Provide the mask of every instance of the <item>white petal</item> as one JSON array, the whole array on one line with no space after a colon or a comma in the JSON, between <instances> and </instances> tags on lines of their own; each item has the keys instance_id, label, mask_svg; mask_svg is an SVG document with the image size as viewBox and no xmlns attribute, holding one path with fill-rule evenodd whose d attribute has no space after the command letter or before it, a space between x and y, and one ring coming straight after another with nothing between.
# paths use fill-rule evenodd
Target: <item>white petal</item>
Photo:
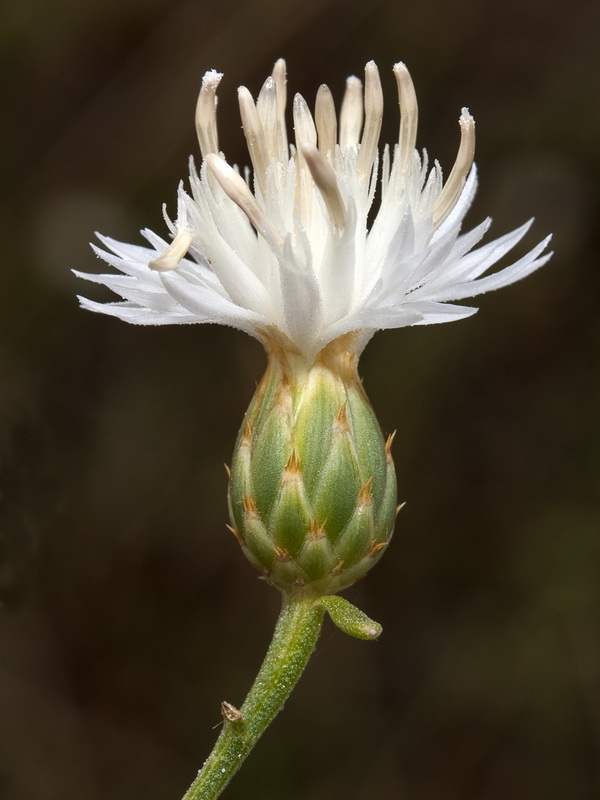
<instances>
[{"instance_id":1,"label":"white petal","mask_svg":"<svg viewBox=\"0 0 600 800\"><path fill-rule=\"evenodd\" d=\"M541 252L546 249L551 238L550 236L541 242L529 253L514 264L491 275L473 281L456 284L434 293L433 297L437 300L459 300L467 297L471 297L509 285L518 281L530 274L545 264L551 258L552 252L538 259Z\"/></svg>"},{"instance_id":2,"label":"white petal","mask_svg":"<svg viewBox=\"0 0 600 800\"><path fill-rule=\"evenodd\" d=\"M351 331L392 329L410 326L417 324L422 320L422 314L408 305L393 307L379 307L358 311L351 314L324 330L322 338L322 345Z\"/></svg>"},{"instance_id":3,"label":"white petal","mask_svg":"<svg viewBox=\"0 0 600 800\"><path fill-rule=\"evenodd\" d=\"M224 298L207 291L200 292L199 287L191 285L175 273L162 273L161 278L168 293L181 306L189 312L197 316L200 321L210 321L231 326L254 334L256 326L265 326L265 319L253 312L239 306Z\"/></svg>"},{"instance_id":4,"label":"white petal","mask_svg":"<svg viewBox=\"0 0 600 800\"><path fill-rule=\"evenodd\" d=\"M108 264L118 269L125 274L144 279L146 278L146 274L151 272L148 268L147 264L157 253L152 253L148 259L143 262L130 260L107 252L101 249L96 245L92 243L91 247L97 257L101 259ZM148 278L149 282L156 281L156 275L154 279Z\"/></svg>"},{"instance_id":5,"label":"white petal","mask_svg":"<svg viewBox=\"0 0 600 800\"><path fill-rule=\"evenodd\" d=\"M321 329L322 300L320 288L310 261L310 251L305 255L306 260L304 264L298 264L291 253L291 236L284 243L284 258L281 263L281 287L283 307L286 327L289 338L300 346L303 350L311 348L316 333ZM299 237L303 239L308 247L305 235L300 232Z\"/></svg>"},{"instance_id":6,"label":"white petal","mask_svg":"<svg viewBox=\"0 0 600 800\"><path fill-rule=\"evenodd\" d=\"M534 220L530 220L519 228L467 254L447 273L448 283L454 283L458 281L464 282L473 280L481 275L498 261L514 247L525 235Z\"/></svg>"},{"instance_id":7,"label":"white petal","mask_svg":"<svg viewBox=\"0 0 600 800\"><path fill-rule=\"evenodd\" d=\"M421 301L414 304L415 310L422 314L422 319L415 325L423 325L436 324L463 319L471 316L479 310L473 307L452 305L452 304ZM411 309L413 304L410 304Z\"/></svg>"},{"instance_id":8,"label":"white petal","mask_svg":"<svg viewBox=\"0 0 600 800\"><path fill-rule=\"evenodd\" d=\"M358 260L356 250L356 240L361 235L357 230L356 209L353 203L346 208L347 218L347 224L341 234L330 229L326 241L318 274L324 300L323 313L323 325L327 325L349 313L355 306L354 300L357 287L357 280Z\"/></svg>"},{"instance_id":9,"label":"white petal","mask_svg":"<svg viewBox=\"0 0 600 800\"><path fill-rule=\"evenodd\" d=\"M167 248L169 243L163 239L157 237L160 243L160 248L151 249L144 246L121 242L109 237L96 232L96 237L110 250L115 254L127 261L145 264L163 250Z\"/></svg>"},{"instance_id":10,"label":"white petal","mask_svg":"<svg viewBox=\"0 0 600 800\"><path fill-rule=\"evenodd\" d=\"M484 236L490 224L489 218L474 229L452 241L452 230L447 233L445 239L438 240L437 245L442 247L432 247L431 252L419 269L419 276L423 276L421 280L421 286L414 291L415 296L428 295L432 292L434 287L442 287L452 283L454 270L459 269L461 257L467 252Z\"/></svg>"},{"instance_id":11,"label":"white petal","mask_svg":"<svg viewBox=\"0 0 600 800\"><path fill-rule=\"evenodd\" d=\"M134 324L149 325L178 324L187 324L210 321L206 319L200 319L186 312L162 314L127 302L119 303L98 303L78 295L81 306L89 310L106 314L117 317L123 320Z\"/></svg>"}]
</instances>

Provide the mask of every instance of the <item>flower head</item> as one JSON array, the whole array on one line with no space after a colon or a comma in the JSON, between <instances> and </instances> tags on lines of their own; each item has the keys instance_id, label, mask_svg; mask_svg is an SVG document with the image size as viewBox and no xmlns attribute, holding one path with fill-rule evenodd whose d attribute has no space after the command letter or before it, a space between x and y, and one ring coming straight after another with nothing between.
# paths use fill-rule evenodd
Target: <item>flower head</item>
<instances>
[{"instance_id":1,"label":"flower head","mask_svg":"<svg viewBox=\"0 0 600 800\"><path fill-rule=\"evenodd\" d=\"M300 94L293 99L294 144L289 142L286 130L286 64L279 59L255 102L246 87L238 89L241 118L253 169L242 174L218 150L216 90L223 75L213 70L204 75L196 112L196 128L203 159L199 170L190 162L190 192L179 186L176 221L165 218L173 239L169 243L147 229L143 232L148 248L99 237L109 251L94 248L100 257L124 274L78 275L111 288L124 301L104 304L81 298L82 306L140 324L216 322L240 329L268 344L270 340L309 363L329 343L350 332L356 355L376 330L450 321L470 316L478 309L455 303L520 280L548 261L548 237L513 264L490 274L489 270L524 237L531 223L475 249L490 225L489 218L465 234L460 227L476 191L474 120L465 108L460 116L460 143L455 163L445 182L438 162L429 169L427 154L416 151L417 105L412 79L402 62L394 66L400 109L399 135L396 144L378 151L384 98L375 62L366 64L364 86L357 77L349 77L338 120L330 90L323 84L317 94L314 117ZM378 193L378 208L369 229L368 216Z\"/></svg>"}]
</instances>

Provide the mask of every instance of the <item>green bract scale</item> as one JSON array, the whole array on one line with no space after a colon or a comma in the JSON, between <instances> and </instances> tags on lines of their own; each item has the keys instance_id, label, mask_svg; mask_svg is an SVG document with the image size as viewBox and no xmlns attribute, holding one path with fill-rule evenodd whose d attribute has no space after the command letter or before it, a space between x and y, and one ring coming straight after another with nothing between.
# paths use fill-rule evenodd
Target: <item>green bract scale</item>
<instances>
[{"instance_id":1,"label":"green bract scale","mask_svg":"<svg viewBox=\"0 0 600 800\"><path fill-rule=\"evenodd\" d=\"M268 343L268 367L253 397L236 444L231 467L229 498L232 529L250 561L261 571L267 580L288 593L333 594L358 580L376 563L391 538L396 512L396 478L390 451L392 436L386 443L357 373L356 356L343 337L326 347L309 368L298 356Z\"/></svg>"}]
</instances>

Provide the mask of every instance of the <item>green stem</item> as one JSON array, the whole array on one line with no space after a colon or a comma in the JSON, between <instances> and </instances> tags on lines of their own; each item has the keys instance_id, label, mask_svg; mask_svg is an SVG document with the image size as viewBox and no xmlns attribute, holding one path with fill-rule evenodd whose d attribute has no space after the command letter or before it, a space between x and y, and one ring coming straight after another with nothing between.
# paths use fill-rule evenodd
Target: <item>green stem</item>
<instances>
[{"instance_id":1,"label":"green stem","mask_svg":"<svg viewBox=\"0 0 600 800\"><path fill-rule=\"evenodd\" d=\"M192 785L184 796L183 800L215 800L231 779L262 734L284 704L302 673L313 651L320 632L325 610L314 598L309 599L284 596L282 608L269 649L256 679L240 711L228 705L224 710L224 727L212 751Z\"/></svg>"}]
</instances>

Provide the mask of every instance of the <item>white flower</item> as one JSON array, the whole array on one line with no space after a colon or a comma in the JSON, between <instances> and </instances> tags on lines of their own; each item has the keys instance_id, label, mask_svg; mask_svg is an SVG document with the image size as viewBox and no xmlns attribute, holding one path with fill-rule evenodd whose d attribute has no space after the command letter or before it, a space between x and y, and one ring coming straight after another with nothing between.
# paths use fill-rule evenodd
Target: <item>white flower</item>
<instances>
[{"instance_id":1,"label":"white flower","mask_svg":"<svg viewBox=\"0 0 600 800\"><path fill-rule=\"evenodd\" d=\"M417 104L411 77L402 62L394 65L401 115L398 143L384 149L380 164L378 144L383 112L383 96L377 67L372 61L366 64L364 94L360 79L349 77L338 121L330 91L325 85L318 90L314 119L303 97L296 95L293 102L295 145L288 143L285 119L286 93L285 63L281 59L263 85L256 105L246 87L238 89L241 118L253 169L253 180L248 169L243 177L219 152L216 118L216 89L223 75L212 70L204 76L196 113L196 126L203 159L199 172L190 162L190 193L179 185L176 223L164 215L173 238L170 244L149 230L142 232L150 247L142 247L99 236L110 252L93 249L122 275L77 275L106 286L122 297L124 302L103 304L80 298L84 307L139 324L214 322L234 326L266 342L271 337L309 362L328 343L349 332L356 332L354 348L358 353L376 330L449 321L469 316L478 309L454 303L515 282L546 263L551 254L542 255L550 236L513 264L491 274L483 275L521 240L532 222L473 251L490 226L489 218L468 233L461 233L461 224L475 194L474 121L465 108L460 118L461 138L456 162L445 184L438 162L429 170L426 152L416 152ZM379 185L379 206L369 230L368 218Z\"/></svg>"}]
</instances>

